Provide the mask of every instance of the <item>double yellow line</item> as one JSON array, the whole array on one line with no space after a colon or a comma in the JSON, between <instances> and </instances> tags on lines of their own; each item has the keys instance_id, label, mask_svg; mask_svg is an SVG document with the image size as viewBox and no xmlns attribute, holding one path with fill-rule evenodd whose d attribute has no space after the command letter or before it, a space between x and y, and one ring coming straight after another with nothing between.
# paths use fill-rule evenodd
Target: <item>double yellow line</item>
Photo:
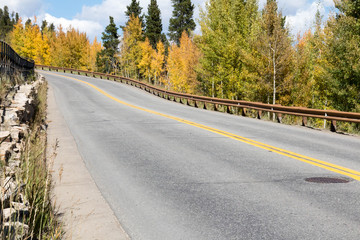
<instances>
[{"instance_id":1,"label":"double yellow line","mask_svg":"<svg viewBox=\"0 0 360 240\"><path fill-rule=\"evenodd\" d=\"M86 84L99 92L109 98L121 104L125 105L129 107L157 115L180 122L189 125L209 131L241 142L263 149L285 156L294 159L334 172L350 177L356 180L360 181L360 172L354 170L330 163L313 158L309 157L299 154L283 149L279 148L263 143L256 141L234 134L214 128L204 125L176 117L161 113L137 106L128 103L120 100L112 96L106 92L90 83L74 78L53 73L47 73L54 75L70 79Z\"/></svg>"}]
</instances>

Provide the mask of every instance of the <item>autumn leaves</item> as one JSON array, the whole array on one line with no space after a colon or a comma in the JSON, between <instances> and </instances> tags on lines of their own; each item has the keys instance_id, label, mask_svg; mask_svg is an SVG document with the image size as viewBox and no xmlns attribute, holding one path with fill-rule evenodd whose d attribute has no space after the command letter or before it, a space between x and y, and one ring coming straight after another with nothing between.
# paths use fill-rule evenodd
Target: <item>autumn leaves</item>
<instances>
[{"instance_id":1,"label":"autumn leaves","mask_svg":"<svg viewBox=\"0 0 360 240\"><path fill-rule=\"evenodd\" d=\"M85 33L81 33L73 28L69 28L65 32L61 26L60 26L57 31L43 23L42 30L36 23L36 17L34 23L28 20L24 25L20 18L10 34L10 43L13 48L19 55L35 60L36 64L48 65L73 68L95 71L96 67L95 65L97 52L101 51L101 44L95 39L91 44Z\"/></svg>"}]
</instances>

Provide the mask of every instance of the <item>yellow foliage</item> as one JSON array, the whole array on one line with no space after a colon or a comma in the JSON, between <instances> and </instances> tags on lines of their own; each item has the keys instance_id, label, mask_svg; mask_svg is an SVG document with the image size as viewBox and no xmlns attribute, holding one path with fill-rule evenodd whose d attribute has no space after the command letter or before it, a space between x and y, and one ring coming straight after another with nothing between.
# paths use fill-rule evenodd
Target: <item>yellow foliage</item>
<instances>
[{"instance_id":1,"label":"yellow foliage","mask_svg":"<svg viewBox=\"0 0 360 240\"><path fill-rule=\"evenodd\" d=\"M122 41L121 50L120 62L123 67L123 75L127 77L131 77L136 78L138 75L138 66L141 60L141 48L140 46L143 38L142 33L142 28L141 23L138 17L131 16L129 21L124 29L123 37Z\"/></svg>"},{"instance_id":2,"label":"yellow foliage","mask_svg":"<svg viewBox=\"0 0 360 240\"><path fill-rule=\"evenodd\" d=\"M101 42L98 42L96 37L95 37L93 42L94 43L90 44L89 53L89 66L88 70L93 71L95 71L96 67L96 61L97 53L101 51L102 47Z\"/></svg>"},{"instance_id":3,"label":"yellow foliage","mask_svg":"<svg viewBox=\"0 0 360 240\"><path fill-rule=\"evenodd\" d=\"M164 80L163 76L165 69L164 70L165 58L165 49L164 45L160 40L157 44L157 51L154 50L151 59L151 68L152 76L154 77L155 81L155 83L159 81L159 82L164 84Z\"/></svg>"},{"instance_id":4,"label":"yellow foliage","mask_svg":"<svg viewBox=\"0 0 360 240\"><path fill-rule=\"evenodd\" d=\"M175 44L172 45L169 54L168 64L169 80L169 87L176 91L193 94L196 90L198 84L197 79L197 75L195 69L199 62L200 54L198 49L192 40L187 34L184 31L180 40L180 47Z\"/></svg>"},{"instance_id":5,"label":"yellow foliage","mask_svg":"<svg viewBox=\"0 0 360 240\"><path fill-rule=\"evenodd\" d=\"M10 33L10 37L11 41L10 42L14 50L22 56L27 58L32 59L38 64L49 64L50 61L49 42L47 37L42 35L39 28L36 24L36 17L35 20L35 25L27 24L24 28L21 18L18 22L14 27L13 31Z\"/></svg>"},{"instance_id":6,"label":"yellow foliage","mask_svg":"<svg viewBox=\"0 0 360 240\"><path fill-rule=\"evenodd\" d=\"M155 51L152 47L148 38L146 38L144 42L140 42L139 44L141 51L141 56L140 61L138 65L141 75L142 74L147 78L149 79L149 83L151 81L152 73L151 68L152 58L153 54Z\"/></svg>"},{"instance_id":7,"label":"yellow foliage","mask_svg":"<svg viewBox=\"0 0 360 240\"><path fill-rule=\"evenodd\" d=\"M16 25L14 25L14 27L11 33L10 34L10 43L12 47L15 51L21 55L22 55L22 49L24 45L24 28L21 19L20 18Z\"/></svg>"},{"instance_id":8,"label":"yellow foliage","mask_svg":"<svg viewBox=\"0 0 360 240\"><path fill-rule=\"evenodd\" d=\"M85 33L81 33L73 28L69 28L65 33L62 27L60 26L57 32L52 32L46 29L42 33L39 27L36 23L36 16L34 24L23 24L21 18L10 33L10 44L19 55L34 60L36 64L49 65L64 67L76 68L86 70L95 70L96 54L101 48L101 44L95 39L91 45Z\"/></svg>"}]
</instances>

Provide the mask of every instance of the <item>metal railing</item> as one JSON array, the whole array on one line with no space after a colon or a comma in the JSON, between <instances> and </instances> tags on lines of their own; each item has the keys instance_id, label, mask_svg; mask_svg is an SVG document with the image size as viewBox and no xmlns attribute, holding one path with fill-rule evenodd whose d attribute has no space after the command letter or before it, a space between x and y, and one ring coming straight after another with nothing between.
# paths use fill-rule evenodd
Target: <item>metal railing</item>
<instances>
[{"instance_id":1,"label":"metal railing","mask_svg":"<svg viewBox=\"0 0 360 240\"><path fill-rule=\"evenodd\" d=\"M34 70L35 65L34 61L23 58L18 55L8 44L3 41L0 40L0 73L3 75L13 76L14 74L19 73L26 75L33 70Z\"/></svg>"},{"instance_id":2,"label":"metal railing","mask_svg":"<svg viewBox=\"0 0 360 240\"><path fill-rule=\"evenodd\" d=\"M279 105L268 104L257 102L253 102L238 100L232 100L216 98L180 93L166 90L132 79L114 75L67 68L36 65L37 68L45 69L57 71L67 72L81 74L81 73L87 76L96 77L107 79L111 79L135 86L158 96L185 104L189 105L193 104L194 107L208 109L211 104L214 110L219 110L221 105L226 112L230 113L234 111L234 109L241 109L242 116L247 116L249 108L257 111L257 117L259 120L263 116L263 112L268 112L276 114L277 121L281 123L282 119L282 115L290 115L302 117L302 125L307 126L307 118L317 118L331 121L330 131L336 132L336 122L341 121L355 123L360 123L360 113L350 112L344 112L332 110L325 110L313 109L302 107L291 107Z\"/></svg>"}]
</instances>

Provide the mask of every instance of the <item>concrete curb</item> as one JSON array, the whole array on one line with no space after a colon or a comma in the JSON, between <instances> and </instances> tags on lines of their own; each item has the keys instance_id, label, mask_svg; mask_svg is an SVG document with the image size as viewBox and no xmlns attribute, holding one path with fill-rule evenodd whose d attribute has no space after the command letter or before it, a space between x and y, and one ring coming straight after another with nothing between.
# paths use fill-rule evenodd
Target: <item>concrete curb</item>
<instances>
[{"instance_id":1,"label":"concrete curb","mask_svg":"<svg viewBox=\"0 0 360 240\"><path fill-rule=\"evenodd\" d=\"M49 123L48 130L48 157L52 154L56 141L58 141L57 155L55 159L52 173L54 189L53 188L54 202L58 208L61 215L61 219L64 225L65 235L64 239L117 239L121 240L130 239L121 226L110 207L101 194L86 167L82 158L79 153L74 139L64 119L57 106L54 93L50 85L48 93L48 103L47 118Z\"/></svg>"}]
</instances>

